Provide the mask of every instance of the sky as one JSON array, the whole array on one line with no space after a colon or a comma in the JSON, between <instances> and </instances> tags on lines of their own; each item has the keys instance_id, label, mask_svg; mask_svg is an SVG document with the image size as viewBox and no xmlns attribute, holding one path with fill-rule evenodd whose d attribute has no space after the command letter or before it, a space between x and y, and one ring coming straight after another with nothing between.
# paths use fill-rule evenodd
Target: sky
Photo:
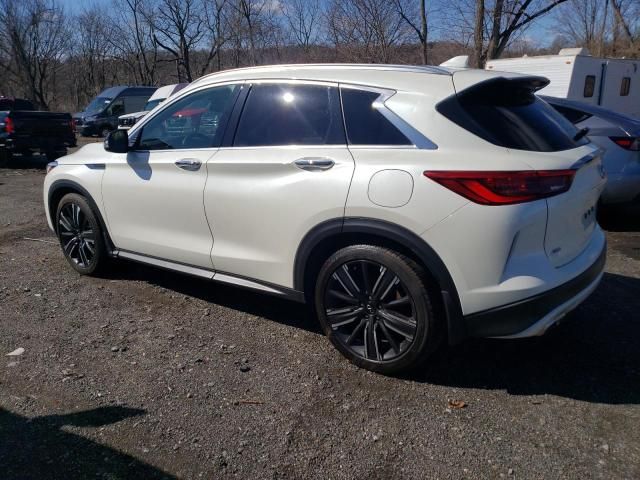
<instances>
[{"instance_id":1,"label":"sky","mask_svg":"<svg viewBox=\"0 0 640 480\"><path fill-rule=\"evenodd\" d=\"M526 38L535 44L540 47L548 46L554 39L556 35L554 27L554 21L553 14L538 19L526 32ZM437 40L440 35L438 31L439 17L438 11L444 11L449 5L449 0L429 0L426 5L430 5L434 12L429 21L432 31L431 40ZM99 4L103 5L110 0L58 0L69 13L78 13L94 4Z\"/></svg>"}]
</instances>

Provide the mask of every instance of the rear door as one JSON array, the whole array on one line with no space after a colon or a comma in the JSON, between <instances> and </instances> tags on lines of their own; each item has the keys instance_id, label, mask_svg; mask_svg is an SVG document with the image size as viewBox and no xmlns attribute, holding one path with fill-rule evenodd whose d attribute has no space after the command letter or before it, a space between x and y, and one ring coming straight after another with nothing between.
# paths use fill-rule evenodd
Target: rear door
<instances>
[{"instance_id":1,"label":"rear door","mask_svg":"<svg viewBox=\"0 0 640 480\"><path fill-rule=\"evenodd\" d=\"M206 163L209 175L205 191L205 209L215 240L212 252L212 260L216 270L289 287L293 287L293 265L296 251L302 239L312 228L326 220L343 218L346 199L354 167L353 160L347 148L341 112L338 87L334 84L307 82L253 83L246 98L235 134L230 137L227 144Z\"/></svg>"}]
</instances>

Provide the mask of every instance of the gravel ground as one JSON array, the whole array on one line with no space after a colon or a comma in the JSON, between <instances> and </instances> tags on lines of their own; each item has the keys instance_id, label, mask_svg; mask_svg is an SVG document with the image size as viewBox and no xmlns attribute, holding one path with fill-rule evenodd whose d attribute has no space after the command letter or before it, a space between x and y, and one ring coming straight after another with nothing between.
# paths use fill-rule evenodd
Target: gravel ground
<instances>
[{"instance_id":1,"label":"gravel ground","mask_svg":"<svg viewBox=\"0 0 640 480\"><path fill-rule=\"evenodd\" d=\"M107 277L80 277L67 265L45 221L42 204L43 163L34 159L0 171L0 454L1 479L94 478L363 478L640 478L640 217L636 210L609 213L603 222L609 231L608 270L599 289L562 324L544 337L517 341L470 340L440 353L423 373L399 379L372 374L350 365L329 345L304 306L122 261ZM4 356L21 347L22 355Z\"/></svg>"}]
</instances>

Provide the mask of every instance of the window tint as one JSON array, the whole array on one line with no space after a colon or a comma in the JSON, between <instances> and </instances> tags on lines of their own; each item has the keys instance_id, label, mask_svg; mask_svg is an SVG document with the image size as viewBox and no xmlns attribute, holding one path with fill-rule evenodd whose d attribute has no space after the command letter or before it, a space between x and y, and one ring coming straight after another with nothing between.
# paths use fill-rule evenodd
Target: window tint
<instances>
[{"instance_id":1,"label":"window tint","mask_svg":"<svg viewBox=\"0 0 640 480\"><path fill-rule=\"evenodd\" d=\"M596 80L594 75L588 75L585 79L584 91L583 94L585 98L593 97L595 88L595 80Z\"/></svg>"},{"instance_id":2,"label":"window tint","mask_svg":"<svg viewBox=\"0 0 640 480\"><path fill-rule=\"evenodd\" d=\"M630 84L631 78L629 77L624 77L621 83L620 96L628 96L630 91Z\"/></svg>"},{"instance_id":3,"label":"window tint","mask_svg":"<svg viewBox=\"0 0 640 480\"><path fill-rule=\"evenodd\" d=\"M329 145L346 144L340 111L338 89L333 87L305 85L253 85L245 104L234 140L234 146L316 145Z\"/></svg>"},{"instance_id":4,"label":"window tint","mask_svg":"<svg viewBox=\"0 0 640 480\"><path fill-rule=\"evenodd\" d=\"M191 94L168 107L153 118L144 126L139 138L137 149L144 150L154 150L204 148L219 146L227 115L232 105L238 86L234 85L227 85L201 91Z\"/></svg>"},{"instance_id":5,"label":"window tint","mask_svg":"<svg viewBox=\"0 0 640 480\"><path fill-rule=\"evenodd\" d=\"M575 126L546 103L536 97L533 92L536 87L527 79L520 81L503 79L499 78L481 83L441 102L436 107L439 112L462 127L487 141L496 145L514 149L546 152L568 150L589 142L583 137L575 142L574 137L578 131Z\"/></svg>"},{"instance_id":6,"label":"window tint","mask_svg":"<svg viewBox=\"0 0 640 480\"><path fill-rule=\"evenodd\" d=\"M566 118L572 123L575 124L579 123L591 117L592 115L588 113L578 110L569 107L551 104L552 107Z\"/></svg>"},{"instance_id":7,"label":"window tint","mask_svg":"<svg viewBox=\"0 0 640 480\"><path fill-rule=\"evenodd\" d=\"M349 89L342 89L341 91L348 142L352 145L413 145L410 141L388 120L373 106L374 101L379 97L380 93Z\"/></svg>"}]
</instances>

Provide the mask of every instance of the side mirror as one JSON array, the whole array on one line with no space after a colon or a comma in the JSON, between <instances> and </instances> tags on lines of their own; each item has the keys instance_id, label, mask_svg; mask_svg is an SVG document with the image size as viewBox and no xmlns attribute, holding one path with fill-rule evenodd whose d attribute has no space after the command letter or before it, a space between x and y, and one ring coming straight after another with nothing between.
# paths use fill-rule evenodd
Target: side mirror
<instances>
[{"instance_id":1,"label":"side mirror","mask_svg":"<svg viewBox=\"0 0 640 480\"><path fill-rule=\"evenodd\" d=\"M117 129L111 132L106 138L104 142L104 146L105 150L110 152L117 153L127 153L129 150L129 145L128 134L126 130Z\"/></svg>"}]
</instances>

